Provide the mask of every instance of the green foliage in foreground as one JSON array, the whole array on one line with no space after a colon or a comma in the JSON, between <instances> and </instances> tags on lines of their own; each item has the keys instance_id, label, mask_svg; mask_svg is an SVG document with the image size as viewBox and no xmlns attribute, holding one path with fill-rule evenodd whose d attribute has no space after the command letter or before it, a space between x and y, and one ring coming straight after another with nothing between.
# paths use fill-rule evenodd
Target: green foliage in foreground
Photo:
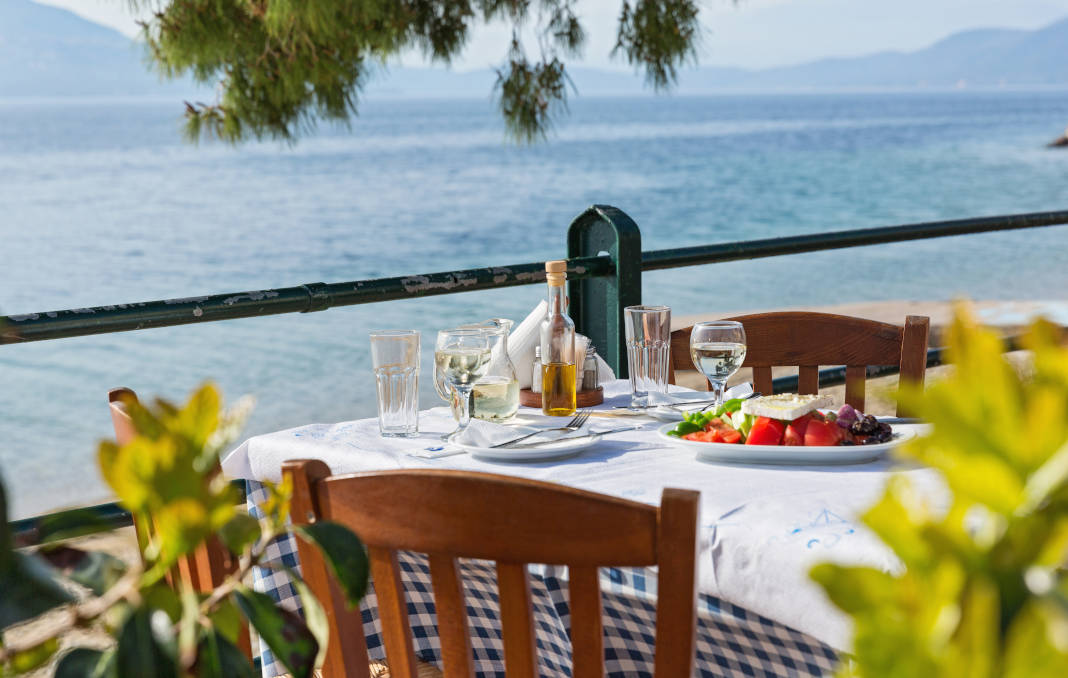
<instances>
[{"instance_id":1,"label":"green foliage in foreground","mask_svg":"<svg viewBox=\"0 0 1068 678\"><path fill-rule=\"evenodd\" d=\"M294 677L310 676L323 660L328 634L326 615L310 591L292 572L306 612L303 618L277 607L269 597L246 588L241 582L262 559L269 543L287 534L291 489L286 483L267 484L270 496L263 508L264 518L257 520L240 510L235 492L218 471L219 453L237 436L251 407L246 401L225 412L216 388L205 384L181 407L159 399L149 408L132 399L125 403L138 435L125 445L101 441L98 455L103 476L124 506L135 515L144 566L131 568L114 556L58 544L58 538L72 534L69 524L52 526L50 539L34 554L15 551L7 518L4 491L0 483L0 676L17 675L42 666L59 651L59 636L77 626L100 625L115 638L110 649L76 648L65 652L56 664L56 677L119 678L123 676L188 677L253 677L256 673L237 645L244 618ZM326 522L307 526L298 535L320 549L350 604L357 605L367 586L368 564L363 544L346 527ZM213 592L198 592L165 579L177 562L215 535L237 557L237 570ZM59 618L42 633L24 630L13 638L9 628L33 619L48 611ZM91 595L86 599L76 600L63 580L83 586ZM94 521L90 513L77 533L83 534Z\"/></svg>"},{"instance_id":2,"label":"green foliage in foreground","mask_svg":"<svg viewBox=\"0 0 1068 678\"><path fill-rule=\"evenodd\" d=\"M187 134L194 140L208 134L233 142L253 137L291 138L319 119L346 120L356 113L359 89L389 58L416 48L432 61L447 63L460 54L474 26L501 21L512 27L512 41L503 65L497 71L496 95L508 132L516 140L530 142L544 135L555 115L566 107L568 80L563 59L581 54L587 31L579 20L578 0L130 0L131 4L155 10L143 28L153 62L163 74L172 78L189 72L200 82L218 86L219 99L212 103L187 104ZM697 0L622 0L615 51L645 73L647 81L659 90L673 84L679 65L694 57L699 32ZM538 55L528 56L523 36L534 34Z\"/></svg>"},{"instance_id":3,"label":"green foliage in foreground","mask_svg":"<svg viewBox=\"0 0 1068 678\"><path fill-rule=\"evenodd\" d=\"M904 454L939 471L952 495L936 506L901 477L893 478L881 500L864 515L863 521L894 551L904 566L900 575L868 568L821 564L811 574L835 604L854 618L854 652L841 668L840 675L879 678L926 676L973 678L1062 678L1068 675L1068 352L1059 346L1055 328L1040 322L1031 329L1026 342L1034 357L1034 374L1022 380L1002 355L1003 343L993 332L976 327L960 312L948 335L953 375L923 392L913 389L901 393L903 402L933 425L931 434L905 445Z\"/></svg>"}]
</instances>

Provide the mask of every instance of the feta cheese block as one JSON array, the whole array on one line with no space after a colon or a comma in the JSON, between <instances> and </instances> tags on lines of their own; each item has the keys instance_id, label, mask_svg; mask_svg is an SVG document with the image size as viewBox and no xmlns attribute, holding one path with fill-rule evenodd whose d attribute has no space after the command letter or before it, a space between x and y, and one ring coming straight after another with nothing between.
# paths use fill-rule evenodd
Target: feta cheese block
<instances>
[{"instance_id":1,"label":"feta cheese block","mask_svg":"<svg viewBox=\"0 0 1068 678\"><path fill-rule=\"evenodd\" d=\"M786 393L759 397L744 401L741 406L741 411L745 414L789 421L793 420L817 409L823 407L830 407L833 403L833 397L825 395L801 395L793 393Z\"/></svg>"}]
</instances>

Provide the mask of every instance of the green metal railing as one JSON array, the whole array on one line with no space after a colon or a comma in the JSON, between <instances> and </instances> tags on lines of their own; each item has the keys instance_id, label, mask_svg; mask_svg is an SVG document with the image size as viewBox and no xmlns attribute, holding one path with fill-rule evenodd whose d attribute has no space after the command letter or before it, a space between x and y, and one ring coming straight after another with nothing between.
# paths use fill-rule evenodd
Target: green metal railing
<instances>
[{"instance_id":1,"label":"green metal railing","mask_svg":"<svg viewBox=\"0 0 1068 678\"><path fill-rule=\"evenodd\" d=\"M1049 212L922 223L775 238L642 252L639 228L624 212L611 206L594 205L574 220L568 231L568 275L570 283L571 313L580 332L589 336L618 374L625 375L622 321L622 308L641 302L641 273L647 271L957 235L1054 226L1068 224L1068 211ZM533 284L545 281L543 262L336 283L310 283L291 287L33 313L0 317L0 345L289 313L320 311L335 307Z\"/></svg>"},{"instance_id":2,"label":"green metal railing","mask_svg":"<svg viewBox=\"0 0 1068 678\"><path fill-rule=\"evenodd\" d=\"M641 272L819 251L987 232L1068 225L1068 210L910 224L725 243L642 252L639 226L619 208L595 204L577 217L568 228L567 245L570 311L579 331L589 337L619 376L626 376L623 318L623 307L641 303ZM292 287L34 313L0 317L0 345L298 312L305 313L336 307L533 284L545 281L543 261L504 266L334 283L310 283ZM115 527L130 522L115 505L96 507ZM820 371L820 385L844 383L844 370L836 368ZM27 538L44 517L13 522L15 532ZM776 390L796 388L796 376L776 380ZM941 349L931 349L927 364L940 364ZM891 372L890 368L872 367L871 377Z\"/></svg>"}]
</instances>

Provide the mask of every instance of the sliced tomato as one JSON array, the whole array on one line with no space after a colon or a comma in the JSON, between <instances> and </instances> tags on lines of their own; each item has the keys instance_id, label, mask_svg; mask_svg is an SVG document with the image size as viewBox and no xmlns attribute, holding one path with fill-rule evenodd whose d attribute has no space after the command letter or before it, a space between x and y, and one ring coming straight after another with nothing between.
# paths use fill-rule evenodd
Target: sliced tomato
<instances>
[{"instance_id":1,"label":"sliced tomato","mask_svg":"<svg viewBox=\"0 0 1068 678\"><path fill-rule=\"evenodd\" d=\"M683 435L683 439L688 440L701 442L705 441L706 431L699 431Z\"/></svg>"},{"instance_id":2,"label":"sliced tomato","mask_svg":"<svg viewBox=\"0 0 1068 678\"><path fill-rule=\"evenodd\" d=\"M785 430L785 424L784 422L766 417L758 417L753 424L745 444L750 445L777 445L781 444Z\"/></svg>"},{"instance_id":3,"label":"sliced tomato","mask_svg":"<svg viewBox=\"0 0 1068 678\"><path fill-rule=\"evenodd\" d=\"M786 446L804 446L804 435L800 433L792 426L787 426L784 433L782 444Z\"/></svg>"},{"instance_id":4,"label":"sliced tomato","mask_svg":"<svg viewBox=\"0 0 1068 678\"><path fill-rule=\"evenodd\" d=\"M722 419L717 417L710 420L705 426L705 430L708 431L725 428L724 427L729 427Z\"/></svg>"},{"instance_id":5,"label":"sliced tomato","mask_svg":"<svg viewBox=\"0 0 1068 678\"><path fill-rule=\"evenodd\" d=\"M804 436L809 422L813 420L812 412L792 421L786 428L784 435L783 444L789 446L800 446L804 445Z\"/></svg>"},{"instance_id":6,"label":"sliced tomato","mask_svg":"<svg viewBox=\"0 0 1068 678\"><path fill-rule=\"evenodd\" d=\"M725 430L721 432L721 442L729 444L733 444L740 443L742 439L741 433L736 430Z\"/></svg>"},{"instance_id":7,"label":"sliced tomato","mask_svg":"<svg viewBox=\"0 0 1068 678\"><path fill-rule=\"evenodd\" d=\"M813 420L807 426L804 438L804 442L805 446L834 446L838 444L840 440L838 431L840 430L836 423L832 422Z\"/></svg>"}]
</instances>

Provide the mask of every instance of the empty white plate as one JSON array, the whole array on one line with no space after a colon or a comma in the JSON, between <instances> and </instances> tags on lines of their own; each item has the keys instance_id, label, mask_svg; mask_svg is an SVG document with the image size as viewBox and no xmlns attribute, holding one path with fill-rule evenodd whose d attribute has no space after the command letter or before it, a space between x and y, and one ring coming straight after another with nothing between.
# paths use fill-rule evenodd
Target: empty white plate
<instances>
[{"instance_id":1,"label":"empty white plate","mask_svg":"<svg viewBox=\"0 0 1068 678\"><path fill-rule=\"evenodd\" d=\"M494 448L454 443L458 447L462 448L473 457L484 461L509 462L545 461L573 456L594 445L601 440L601 436L597 435L590 436L585 434L580 438L570 439L566 438L542 443L535 447L505 448Z\"/></svg>"}]
</instances>

